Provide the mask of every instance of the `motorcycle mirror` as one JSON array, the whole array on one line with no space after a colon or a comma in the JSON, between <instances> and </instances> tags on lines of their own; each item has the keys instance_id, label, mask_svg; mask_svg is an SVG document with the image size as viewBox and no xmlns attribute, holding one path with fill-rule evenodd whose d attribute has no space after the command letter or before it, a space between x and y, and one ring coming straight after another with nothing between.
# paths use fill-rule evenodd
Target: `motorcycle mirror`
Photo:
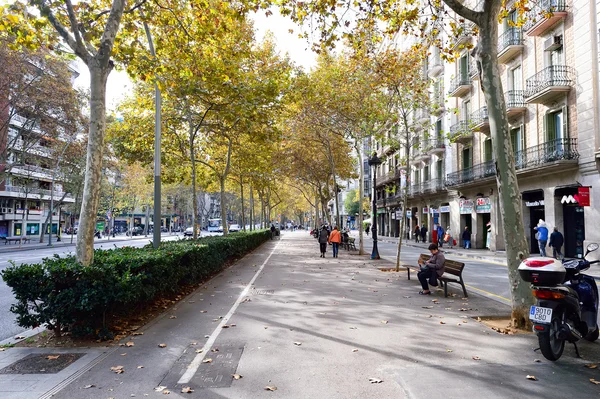
<instances>
[{"instance_id":1,"label":"motorcycle mirror","mask_svg":"<svg viewBox=\"0 0 600 399\"><path fill-rule=\"evenodd\" d=\"M585 254L595 251L599 248L599 244L595 243L589 243L587 247L587 253Z\"/></svg>"}]
</instances>

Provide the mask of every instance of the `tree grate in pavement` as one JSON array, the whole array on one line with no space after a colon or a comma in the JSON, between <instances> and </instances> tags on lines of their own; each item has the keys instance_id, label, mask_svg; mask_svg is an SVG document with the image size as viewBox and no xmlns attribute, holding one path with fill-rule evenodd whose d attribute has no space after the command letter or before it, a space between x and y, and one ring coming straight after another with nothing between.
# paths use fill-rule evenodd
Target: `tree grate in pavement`
<instances>
[{"instance_id":1,"label":"tree grate in pavement","mask_svg":"<svg viewBox=\"0 0 600 399\"><path fill-rule=\"evenodd\" d=\"M85 353L70 353L50 354L46 353L42 354L33 353L19 360L0 370L0 374L55 374L61 371L85 355Z\"/></svg>"}]
</instances>

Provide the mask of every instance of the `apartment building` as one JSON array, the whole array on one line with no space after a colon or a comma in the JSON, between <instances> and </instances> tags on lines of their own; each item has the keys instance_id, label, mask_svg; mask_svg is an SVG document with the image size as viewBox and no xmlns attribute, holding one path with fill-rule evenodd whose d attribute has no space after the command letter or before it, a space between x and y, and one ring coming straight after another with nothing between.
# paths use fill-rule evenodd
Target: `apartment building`
<instances>
[{"instance_id":1,"label":"apartment building","mask_svg":"<svg viewBox=\"0 0 600 399\"><path fill-rule=\"evenodd\" d=\"M0 236L6 237L17 236L39 237L51 208L50 203L53 196L55 203L62 201L63 206L75 203L73 196L64 192L61 176L56 169L57 155L55 151L57 140L63 144L58 147L68 145L66 131L56 137L49 137L45 130L45 122L49 115L36 115L33 109L15 109L7 91L0 94L0 146L6 159L0 166L2 177L0 184ZM60 208L53 213L51 219L52 233L57 234L59 226L64 226L66 214ZM32 60L30 73L44 73L41 68ZM78 73L74 66L69 66L72 84ZM71 136L74 132L68 132Z\"/></svg>"},{"instance_id":2,"label":"apartment building","mask_svg":"<svg viewBox=\"0 0 600 399\"><path fill-rule=\"evenodd\" d=\"M498 52L519 186L522 197L525 229L532 253L539 253L533 228L541 218L552 228L557 227L565 236L565 255L572 257L581 257L588 242L600 242L600 232L595 224L600 218L600 113L599 64L600 0L539 0L533 4L526 23L520 28L511 26L507 20L518 18L515 12L510 13L499 29ZM412 230L416 224L425 224L429 229L429 240L435 240L434 227L441 224L445 230L449 226L457 241L466 226L472 233L472 243L475 248L505 249L495 176L494 154L492 150L487 109L474 63L466 48L454 63L441 62L437 49L433 49L425 67L432 84L433 114L419 114L417 118L430 119L428 138L411 157L413 167L408 171L410 199L406 209ZM398 235L388 217L380 219L384 235ZM457 46L475 39L468 32L470 27L465 25L466 34L458 39ZM390 165L386 175L393 172L402 175L402 169ZM396 210L386 202L383 212L389 214ZM380 182L382 195L386 196L385 179ZM544 18L539 15L551 11L552 17Z\"/></svg>"}]
</instances>

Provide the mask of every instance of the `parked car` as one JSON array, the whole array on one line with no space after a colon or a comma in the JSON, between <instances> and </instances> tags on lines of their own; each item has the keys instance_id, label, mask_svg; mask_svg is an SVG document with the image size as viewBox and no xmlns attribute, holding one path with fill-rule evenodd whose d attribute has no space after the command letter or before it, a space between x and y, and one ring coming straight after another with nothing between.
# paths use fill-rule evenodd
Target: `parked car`
<instances>
[{"instance_id":1,"label":"parked car","mask_svg":"<svg viewBox=\"0 0 600 399\"><path fill-rule=\"evenodd\" d=\"M229 228L229 232L238 232L240 231L240 227L239 224L231 224Z\"/></svg>"},{"instance_id":2,"label":"parked car","mask_svg":"<svg viewBox=\"0 0 600 399\"><path fill-rule=\"evenodd\" d=\"M184 237L192 237L193 235L193 227L189 227L185 229L184 233ZM198 235L200 235L200 232L198 232Z\"/></svg>"}]
</instances>

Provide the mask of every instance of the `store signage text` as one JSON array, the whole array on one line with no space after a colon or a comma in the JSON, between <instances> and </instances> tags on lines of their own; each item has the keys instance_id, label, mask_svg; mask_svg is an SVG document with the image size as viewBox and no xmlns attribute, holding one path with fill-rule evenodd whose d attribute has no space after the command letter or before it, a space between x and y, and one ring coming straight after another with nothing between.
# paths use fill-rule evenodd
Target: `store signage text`
<instances>
[{"instance_id":1,"label":"store signage text","mask_svg":"<svg viewBox=\"0 0 600 399\"><path fill-rule=\"evenodd\" d=\"M589 187L579 187L578 190L578 195L573 197L576 199L580 206L590 206L590 191Z\"/></svg>"},{"instance_id":2,"label":"store signage text","mask_svg":"<svg viewBox=\"0 0 600 399\"><path fill-rule=\"evenodd\" d=\"M449 213L450 211L450 206L441 206L439 209L440 213Z\"/></svg>"},{"instance_id":3,"label":"store signage text","mask_svg":"<svg viewBox=\"0 0 600 399\"><path fill-rule=\"evenodd\" d=\"M489 197L488 197L477 198L477 202L475 207L476 213L490 213L491 211L491 202Z\"/></svg>"},{"instance_id":4,"label":"store signage text","mask_svg":"<svg viewBox=\"0 0 600 399\"><path fill-rule=\"evenodd\" d=\"M412 211L408 210L406 213L407 218L411 218L412 216Z\"/></svg>"},{"instance_id":5,"label":"store signage text","mask_svg":"<svg viewBox=\"0 0 600 399\"><path fill-rule=\"evenodd\" d=\"M531 201L533 202L527 201L525 203L526 207L531 207L544 206L544 200L539 200L537 201Z\"/></svg>"},{"instance_id":6,"label":"store signage text","mask_svg":"<svg viewBox=\"0 0 600 399\"><path fill-rule=\"evenodd\" d=\"M459 200L459 213L462 214L468 214L472 213L474 208L474 204L473 200Z\"/></svg>"},{"instance_id":7,"label":"store signage text","mask_svg":"<svg viewBox=\"0 0 600 399\"><path fill-rule=\"evenodd\" d=\"M576 199L571 195L566 196L566 195L562 197L561 202L563 204L576 204L578 203Z\"/></svg>"},{"instance_id":8,"label":"store signage text","mask_svg":"<svg viewBox=\"0 0 600 399\"><path fill-rule=\"evenodd\" d=\"M423 209L423 214L425 214L429 213L429 208L425 207Z\"/></svg>"}]
</instances>

